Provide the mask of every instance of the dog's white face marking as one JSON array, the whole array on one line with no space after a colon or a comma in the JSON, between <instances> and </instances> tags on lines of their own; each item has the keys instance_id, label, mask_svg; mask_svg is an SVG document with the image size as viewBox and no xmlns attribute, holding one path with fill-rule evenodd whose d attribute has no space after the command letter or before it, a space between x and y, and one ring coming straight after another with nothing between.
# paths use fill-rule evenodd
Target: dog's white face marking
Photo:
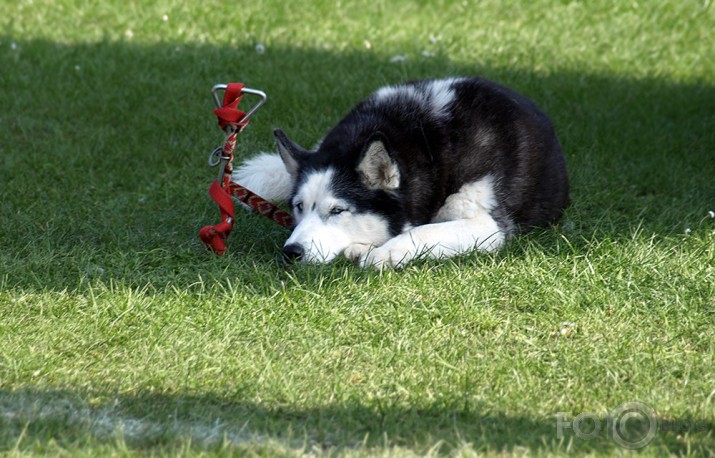
<instances>
[{"instance_id":1,"label":"dog's white face marking","mask_svg":"<svg viewBox=\"0 0 715 458\"><path fill-rule=\"evenodd\" d=\"M302 254L299 260L304 262L327 263L344 252L349 247L355 245L377 246L390 238L388 223L383 217L375 214L357 212L355 207L348 202L337 197L332 190L333 170L312 173L298 189L291 202L296 226L292 234L285 243L285 248L290 245L300 247Z\"/></svg>"}]
</instances>

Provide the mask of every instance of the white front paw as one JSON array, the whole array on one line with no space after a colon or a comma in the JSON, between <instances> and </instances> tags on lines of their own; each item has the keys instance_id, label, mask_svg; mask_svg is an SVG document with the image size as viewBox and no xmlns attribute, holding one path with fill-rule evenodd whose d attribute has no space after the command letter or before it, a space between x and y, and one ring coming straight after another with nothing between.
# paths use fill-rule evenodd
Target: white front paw
<instances>
[{"instance_id":1,"label":"white front paw","mask_svg":"<svg viewBox=\"0 0 715 458\"><path fill-rule=\"evenodd\" d=\"M414 251L406 247L401 247L400 244L391 244L389 243L380 247L373 249L361 257L360 262L360 266L364 268L372 266L379 270L389 267L397 268L402 267L414 258Z\"/></svg>"},{"instance_id":2,"label":"white front paw","mask_svg":"<svg viewBox=\"0 0 715 458\"><path fill-rule=\"evenodd\" d=\"M370 244L362 244L356 243L348 246L344 251L344 256L349 260L353 261L357 261L366 255L374 246Z\"/></svg>"}]
</instances>

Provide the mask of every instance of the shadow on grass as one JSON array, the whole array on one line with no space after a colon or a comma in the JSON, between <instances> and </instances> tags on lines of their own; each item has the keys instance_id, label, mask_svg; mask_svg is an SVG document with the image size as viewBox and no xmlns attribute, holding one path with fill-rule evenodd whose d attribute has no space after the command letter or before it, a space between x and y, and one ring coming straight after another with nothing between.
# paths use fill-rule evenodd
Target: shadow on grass
<instances>
[{"instance_id":1,"label":"shadow on grass","mask_svg":"<svg viewBox=\"0 0 715 458\"><path fill-rule=\"evenodd\" d=\"M443 453L468 447L476 451L508 452L528 450L539 453L575 451L613 453L621 447L609 432L606 415L594 415L579 427L582 434L592 434L594 421L600 422L601 431L586 439L578 439L572 425L564 427L562 437L558 436L556 414L547 418L537 419L481 410L463 405L442 405L436 400L431 407L421 409L356 400L340 404L300 409L289 405L269 407L233 399L230 395L170 395L150 394L135 396L25 389L16 391L0 390L0 451L59 447L76 449L120 442L123 447L147 451L181 449L188 446L200 449L242 449L276 451L285 449L302 452L368 451L375 448L396 447L422 454L429 451ZM687 418L662 420L658 418L658 430L645 446L674 453L712 452L714 423ZM623 444L632 444L648 436L648 427L639 430L630 424L632 436L619 436ZM573 421L570 414L564 418Z\"/></svg>"},{"instance_id":2,"label":"shadow on grass","mask_svg":"<svg viewBox=\"0 0 715 458\"><path fill-rule=\"evenodd\" d=\"M572 205L566 216L573 244L597 234L629 237L637 227L649 234L666 235L680 232L698 222L714 204L715 148L715 88L710 81L682 85L656 78L631 79L617 75L584 74L570 70L537 73L524 68L455 64L443 53L426 59L416 54L400 64L389 63L389 56L368 50L345 52L318 49L270 48L258 55L253 46L228 47L175 43L142 46L123 42L66 45L50 41L15 41L15 46L0 47L0 102L3 106L0 173L3 227L13 229L0 234L6 286L59 289L74 288L88 280L112 281L134 285L171 283L180 286L191 285L202 272L218 278L257 263L273 264L287 232L256 216L244 215L229 242L228 262L204 254L196 235L199 228L219 219L206 190L216 171L206 166L207 153L222 140L213 116L209 89L217 82L241 81L268 92L269 102L242 136L239 157L272 148L271 130L280 125L301 143L310 144L326 132L355 102L381 85L415 78L478 74L511 86L534 99L552 118L567 154L572 182ZM14 41L5 35L0 43Z\"/></svg>"}]
</instances>

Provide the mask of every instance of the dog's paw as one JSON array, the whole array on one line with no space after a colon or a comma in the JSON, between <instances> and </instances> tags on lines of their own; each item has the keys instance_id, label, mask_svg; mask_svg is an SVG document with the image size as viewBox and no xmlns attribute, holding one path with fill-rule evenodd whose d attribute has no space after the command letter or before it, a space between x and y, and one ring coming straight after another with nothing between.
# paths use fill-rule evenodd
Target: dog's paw
<instances>
[{"instance_id":1,"label":"dog's paw","mask_svg":"<svg viewBox=\"0 0 715 458\"><path fill-rule=\"evenodd\" d=\"M360 244L356 243L348 246L343 253L345 257L349 260L354 261L358 261L368 253L374 246L370 244Z\"/></svg>"},{"instance_id":2,"label":"dog's paw","mask_svg":"<svg viewBox=\"0 0 715 458\"><path fill-rule=\"evenodd\" d=\"M414 250L399 244L391 244L387 244L369 251L360 258L360 266L364 268L373 267L379 270L387 268L401 268L411 261L415 256Z\"/></svg>"}]
</instances>

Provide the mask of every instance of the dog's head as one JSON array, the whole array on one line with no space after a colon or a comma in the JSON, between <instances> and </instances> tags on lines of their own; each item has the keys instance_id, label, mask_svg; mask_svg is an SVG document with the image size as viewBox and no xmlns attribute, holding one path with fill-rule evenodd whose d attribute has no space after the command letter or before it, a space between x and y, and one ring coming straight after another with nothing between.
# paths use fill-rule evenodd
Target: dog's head
<instances>
[{"instance_id":1,"label":"dog's head","mask_svg":"<svg viewBox=\"0 0 715 458\"><path fill-rule=\"evenodd\" d=\"M378 133L356 144L350 144L327 136L316 151L308 151L290 140L281 129L276 129L275 134L280 155L292 179L293 189L290 200L295 226L283 249L284 260L291 262L328 263L351 247L361 247L366 250L370 247L379 246L398 232L404 224L403 212L397 195L400 184L400 174L398 166L389 152L389 145L384 136Z\"/></svg>"}]
</instances>

